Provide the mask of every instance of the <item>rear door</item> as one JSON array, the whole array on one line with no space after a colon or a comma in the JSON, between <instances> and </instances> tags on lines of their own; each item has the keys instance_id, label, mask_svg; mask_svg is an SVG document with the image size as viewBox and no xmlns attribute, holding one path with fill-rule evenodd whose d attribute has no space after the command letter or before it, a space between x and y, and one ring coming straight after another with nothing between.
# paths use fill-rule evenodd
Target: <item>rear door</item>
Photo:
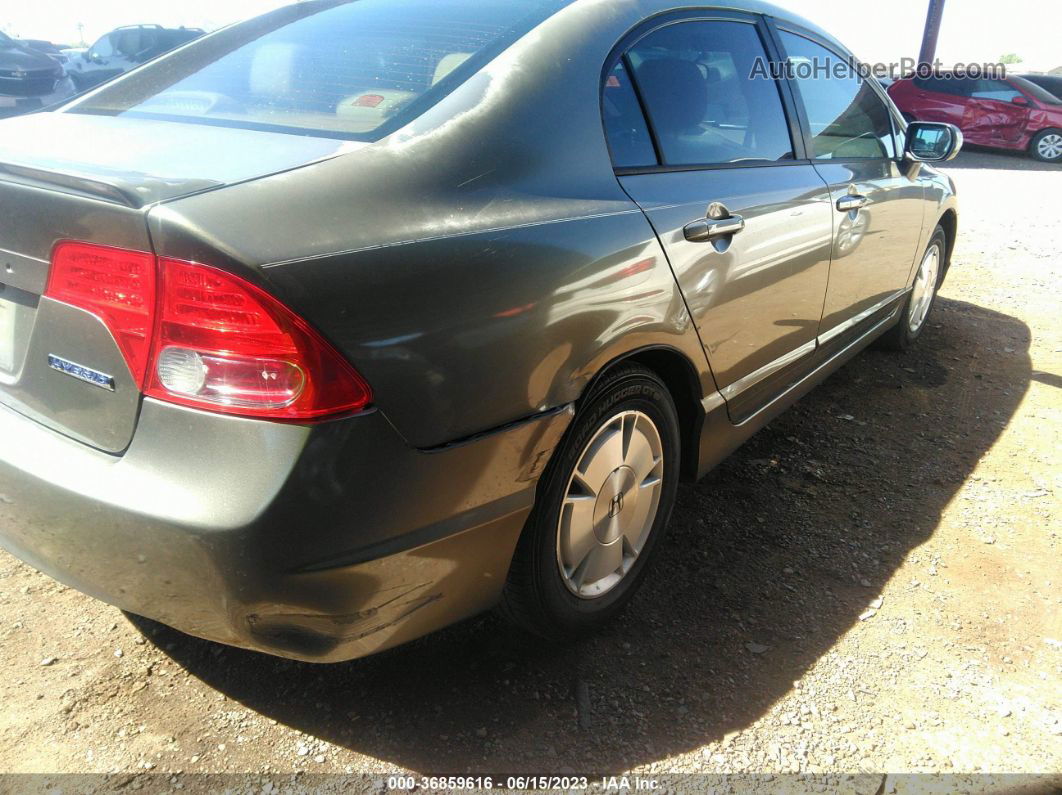
<instances>
[{"instance_id":1,"label":"rear door","mask_svg":"<svg viewBox=\"0 0 1062 795\"><path fill-rule=\"evenodd\" d=\"M629 38L607 78L604 96L606 125L621 185L646 213L664 247L695 322L719 386L735 422L749 414L786 386L797 363L813 354L829 268L832 214L825 184L804 156L785 109L791 98L785 85L771 77L767 33L761 19L736 13L715 12L662 19Z\"/></svg>"},{"instance_id":2,"label":"rear door","mask_svg":"<svg viewBox=\"0 0 1062 795\"><path fill-rule=\"evenodd\" d=\"M990 79L978 79L973 83L970 105L964 127L971 141L977 140L985 144L1006 146L1015 144L1024 134L1031 110L1028 99L1016 88L1004 80ZM1024 99L1026 104L1015 104L1014 99Z\"/></svg>"},{"instance_id":3,"label":"rear door","mask_svg":"<svg viewBox=\"0 0 1062 795\"><path fill-rule=\"evenodd\" d=\"M809 34L780 28L779 39L791 65L808 147L815 169L829 185L834 226L833 256L820 333L820 344L849 330L858 335L857 325L900 296L907 287L920 236L926 206L923 182L900 162L900 147L892 113L872 80L863 80L845 57ZM809 62L821 68L803 70L798 67Z\"/></svg>"},{"instance_id":4,"label":"rear door","mask_svg":"<svg viewBox=\"0 0 1062 795\"><path fill-rule=\"evenodd\" d=\"M923 78L914 78L910 90L913 96L916 110L915 115L919 120L948 123L962 127L969 102L969 93L964 91L964 80L950 79L942 76Z\"/></svg>"}]
</instances>

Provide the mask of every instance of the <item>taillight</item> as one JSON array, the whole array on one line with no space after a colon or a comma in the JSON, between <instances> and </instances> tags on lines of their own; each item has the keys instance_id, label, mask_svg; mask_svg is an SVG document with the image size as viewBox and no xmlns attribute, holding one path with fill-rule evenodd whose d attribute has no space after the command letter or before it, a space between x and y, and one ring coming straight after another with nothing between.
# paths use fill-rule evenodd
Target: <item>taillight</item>
<instances>
[{"instance_id":1,"label":"taillight","mask_svg":"<svg viewBox=\"0 0 1062 795\"><path fill-rule=\"evenodd\" d=\"M167 401L219 412L281 420L311 420L364 409L371 401L371 390L351 365L309 325L269 294L233 274L200 264L166 259L155 260L152 255L88 245L63 243L56 247L47 296L87 309L103 319L118 340L131 370L146 395Z\"/></svg>"},{"instance_id":2,"label":"taillight","mask_svg":"<svg viewBox=\"0 0 1062 795\"><path fill-rule=\"evenodd\" d=\"M89 312L101 319L112 333L138 385L143 383L149 355L155 303L156 262L154 254L80 243L61 243L55 247L45 295Z\"/></svg>"}]
</instances>

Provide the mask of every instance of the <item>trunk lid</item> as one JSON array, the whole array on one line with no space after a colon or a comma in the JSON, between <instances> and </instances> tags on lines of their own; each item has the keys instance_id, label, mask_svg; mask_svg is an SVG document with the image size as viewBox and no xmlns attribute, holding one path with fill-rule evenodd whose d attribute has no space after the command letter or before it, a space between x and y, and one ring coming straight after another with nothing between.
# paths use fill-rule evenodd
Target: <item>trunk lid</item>
<instances>
[{"instance_id":1,"label":"trunk lid","mask_svg":"<svg viewBox=\"0 0 1062 795\"><path fill-rule=\"evenodd\" d=\"M78 440L113 454L127 448L136 424L141 394L109 329L97 316L44 296L52 251L58 241L72 240L152 253L146 213L157 203L301 166L361 145L335 140L187 124L62 113L47 113L0 122L0 404Z\"/></svg>"}]
</instances>

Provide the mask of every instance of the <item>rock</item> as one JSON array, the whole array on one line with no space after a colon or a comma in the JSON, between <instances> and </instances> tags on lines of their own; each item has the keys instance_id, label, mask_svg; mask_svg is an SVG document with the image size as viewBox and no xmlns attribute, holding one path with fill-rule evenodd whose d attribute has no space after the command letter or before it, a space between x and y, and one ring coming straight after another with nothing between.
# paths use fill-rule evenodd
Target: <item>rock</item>
<instances>
[{"instance_id":1,"label":"rock","mask_svg":"<svg viewBox=\"0 0 1062 795\"><path fill-rule=\"evenodd\" d=\"M858 616L860 621L865 621L871 618L876 615L877 611L874 609L869 609Z\"/></svg>"},{"instance_id":2,"label":"rock","mask_svg":"<svg viewBox=\"0 0 1062 795\"><path fill-rule=\"evenodd\" d=\"M745 647L753 654L762 654L769 650L769 646L753 642L746 642Z\"/></svg>"},{"instance_id":3,"label":"rock","mask_svg":"<svg viewBox=\"0 0 1062 795\"><path fill-rule=\"evenodd\" d=\"M41 666L50 666L57 662L57 658L53 657L47 657L42 659L40 663Z\"/></svg>"},{"instance_id":4,"label":"rock","mask_svg":"<svg viewBox=\"0 0 1062 795\"><path fill-rule=\"evenodd\" d=\"M480 727L482 728L477 729L475 733L477 737L482 738L487 738L487 729L484 727Z\"/></svg>"},{"instance_id":5,"label":"rock","mask_svg":"<svg viewBox=\"0 0 1062 795\"><path fill-rule=\"evenodd\" d=\"M883 603L883 598L879 596L870 602L869 607L873 609L878 610L882 607Z\"/></svg>"}]
</instances>

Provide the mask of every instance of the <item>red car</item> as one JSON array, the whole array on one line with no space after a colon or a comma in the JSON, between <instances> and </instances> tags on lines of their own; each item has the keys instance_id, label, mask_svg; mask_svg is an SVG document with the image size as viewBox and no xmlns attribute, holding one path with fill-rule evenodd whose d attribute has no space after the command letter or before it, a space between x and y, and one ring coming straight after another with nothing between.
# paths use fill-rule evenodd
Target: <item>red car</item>
<instances>
[{"instance_id":1,"label":"red car","mask_svg":"<svg viewBox=\"0 0 1062 795\"><path fill-rule=\"evenodd\" d=\"M1062 163L1062 100L1024 78L1011 76L1005 79L975 78L944 73L926 78L915 77L897 81L889 87L888 93L908 120L947 122L960 127L968 143L997 148L1026 151L1034 158L1051 163Z\"/></svg>"}]
</instances>

